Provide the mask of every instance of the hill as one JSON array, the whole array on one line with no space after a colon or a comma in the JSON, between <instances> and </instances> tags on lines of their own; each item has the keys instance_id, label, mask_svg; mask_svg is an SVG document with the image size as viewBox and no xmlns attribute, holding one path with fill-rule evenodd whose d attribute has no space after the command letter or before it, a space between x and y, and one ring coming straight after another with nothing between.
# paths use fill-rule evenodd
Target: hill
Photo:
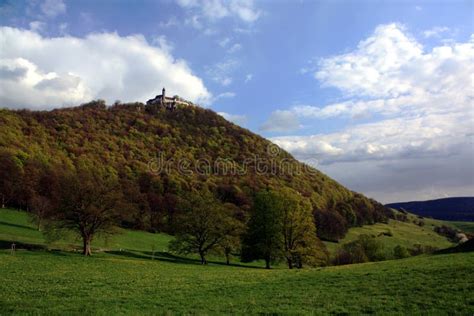
<instances>
[{"instance_id":1,"label":"hill","mask_svg":"<svg viewBox=\"0 0 474 316\"><path fill-rule=\"evenodd\" d=\"M39 195L41 201L54 198L55 182L58 173L85 165L117 177L126 200L122 206L121 226L135 229L173 233L175 229L175 219L179 213L178 202L189 191L210 190L220 202L246 217L252 206L252 197L256 191L266 188L292 188L311 201L318 228L318 237L328 240L337 240L343 237L349 227L385 221L390 214L381 204L349 190L315 169L299 162L286 152L263 138L227 121L213 111L194 106L179 106L171 111L155 105L147 106L140 103L128 104L117 104L108 107L101 101L95 101L78 107L48 111L23 111L0 110L0 192L6 205L27 210Z\"/></svg>"},{"instance_id":2,"label":"hill","mask_svg":"<svg viewBox=\"0 0 474 316\"><path fill-rule=\"evenodd\" d=\"M453 221L467 221L474 222L474 197L454 197L452 198L446 198L433 200L391 203L385 206L399 210L403 209L415 214L425 217L431 217L437 219Z\"/></svg>"},{"instance_id":3,"label":"hill","mask_svg":"<svg viewBox=\"0 0 474 316\"><path fill-rule=\"evenodd\" d=\"M192 311L199 314L257 313L392 314L449 313L453 311L463 314L472 313L474 304L471 296L474 271L474 253L417 256L406 259L336 267L298 270L289 270L283 265L271 270L261 269L263 263L225 265L222 257L212 257L208 266L203 266L193 257L179 257L166 251L170 235L121 229L118 235L96 241L94 257L85 258L74 251L80 248L80 242L72 236L53 242L44 237L29 220L28 213L14 210L0 210L0 280L0 314L99 314L109 312L133 314L170 313L188 313ZM419 242L436 246L450 244L439 236L430 235L431 221L425 231L412 231L414 224L390 220L389 224L379 224L349 229L348 235L341 242L348 242L361 233L369 234L384 230L386 225L391 225L394 240L381 237L385 245L405 239L405 246ZM9 248L13 241L19 246L13 255ZM445 222L431 220L437 225Z\"/></svg>"}]
</instances>

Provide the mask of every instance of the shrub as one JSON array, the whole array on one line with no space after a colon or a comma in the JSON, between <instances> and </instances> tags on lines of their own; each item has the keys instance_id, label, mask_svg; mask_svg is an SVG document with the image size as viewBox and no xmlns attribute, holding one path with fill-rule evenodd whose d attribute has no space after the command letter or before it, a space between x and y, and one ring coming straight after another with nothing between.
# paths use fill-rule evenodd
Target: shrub
<instances>
[{"instance_id":1,"label":"shrub","mask_svg":"<svg viewBox=\"0 0 474 316\"><path fill-rule=\"evenodd\" d=\"M358 240L345 244L337 253L333 261L333 264L338 265L358 263L362 263L372 261L378 261L385 260L386 258L383 252L383 244L373 236L364 235L360 235Z\"/></svg>"},{"instance_id":2,"label":"shrub","mask_svg":"<svg viewBox=\"0 0 474 316\"><path fill-rule=\"evenodd\" d=\"M399 259L401 259L406 258L410 256L410 254L407 248L400 245L397 245L393 250L393 254L394 258Z\"/></svg>"},{"instance_id":3,"label":"shrub","mask_svg":"<svg viewBox=\"0 0 474 316\"><path fill-rule=\"evenodd\" d=\"M413 256L424 254L430 254L436 251L437 249L436 247L428 246L423 246L420 244L415 244L413 248L409 250L410 254Z\"/></svg>"},{"instance_id":4,"label":"shrub","mask_svg":"<svg viewBox=\"0 0 474 316\"><path fill-rule=\"evenodd\" d=\"M458 231L450 227L443 225L441 226L436 226L434 229L434 231L440 235L444 236L451 240L452 241L457 241L456 234L457 236Z\"/></svg>"}]
</instances>

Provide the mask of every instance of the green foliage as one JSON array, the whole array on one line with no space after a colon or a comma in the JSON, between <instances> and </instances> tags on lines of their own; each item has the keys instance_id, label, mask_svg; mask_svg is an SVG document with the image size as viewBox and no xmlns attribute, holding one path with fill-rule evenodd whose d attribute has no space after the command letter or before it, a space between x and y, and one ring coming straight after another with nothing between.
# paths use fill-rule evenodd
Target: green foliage
<instances>
[{"instance_id":1,"label":"green foliage","mask_svg":"<svg viewBox=\"0 0 474 316\"><path fill-rule=\"evenodd\" d=\"M442 255L424 255L405 259L346 266L299 270L289 270L283 267L270 270L260 269L253 266L230 266L211 260L207 267L202 267L197 259L176 257L164 252L170 236L139 231L121 230L123 234L115 235L106 243L98 239L95 243L95 247L102 247L111 253L98 252L92 257L84 257L71 252L55 251L28 251L21 249L11 256L10 249L0 249L0 314L146 314L155 311L172 314L339 314L413 315L424 314L445 314L456 313L469 315L473 313L472 285L474 281L474 253L465 253ZM11 240L18 244L31 243L44 244L42 234L29 223L27 213L10 210L0 210L0 241L9 248ZM53 249L68 249L69 243L76 246L78 241L73 238L54 245ZM153 244L156 251L153 261L151 252Z\"/></svg>"},{"instance_id":2,"label":"green foliage","mask_svg":"<svg viewBox=\"0 0 474 316\"><path fill-rule=\"evenodd\" d=\"M290 189L280 191L278 195L281 206L282 235L284 256L290 269L295 265L300 268L305 264L312 266L321 265L325 265L327 261L325 249L324 245L318 241L314 219L309 201L296 192Z\"/></svg>"},{"instance_id":3,"label":"green foliage","mask_svg":"<svg viewBox=\"0 0 474 316\"><path fill-rule=\"evenodd\" d=\"M25 166L35 164L38 170L66 172L74 169L79 160L86 166L94 166L118 178L126 201L121 217L121 224L126 227L172 233L176 230L176 219L180 214L176 202L188 192L210 190L219 200L219 204L231 203L246 213L252 208L252 193L268 186L275 188L291 188L310 200L316 218L318 213L331 214L327 222L334 225L317 225L320 237L330 240L338 240L344 236L348 227L386 220L385 210L380 204L348 190L320 172L298 162L282 149L275 157L267 149L271 143L265 139L227 121L212 111L193 106L183 107L170 111L137 103L125 104L118 103L106 108L104 101L99 100L74 108L46 111L22 111L0 110L0 124L3 128L0 134L1 156L7 155L8 163L0 163L0 173L5 172L6 176L0 178L0 191L5 198L5 204L17 208L30 209L38 186L25 170ZM180 172L177 162L165 170L153 170L153 161L158 161L161 156L164 162L185 160L193 164L199 161L208 161L212 167L218 159L224 159L243 172L230 176L214 170L205 174ZM272 172L258 173L255 165L246 164L253 156L276 166ZM149 186L141 180L148 176ZM294 172L286 170L286 166L291 166ZM34 190L26 190L27 185ZM49 199L48 195L38 194Z\"/></svg>"},{"instance_id":4,"label":"green foliage","mask_svg":"<svg viewBox=\"0 0 474 316\"><path fill-rule=\"evenodd\" d=\"M76 172L66 173L61 176L57 203L54 212L51 212L48 217L48 229L52 230L61 229L65 229L70 230L77 234L83 241L83 254L87 256L91 254L91 243L94 237L100 233L104 234L113 232L113 228L118 222L118 211L122 197L122 193L118 188L118 184L113 175L104 174L98 169L85 163L79 163Z\"/></svg>"},{"instance_id":5,"label":"green foliage","mask_svg":"<svg viewBox=\"0 0 474 316\"><path fill-rule=\"evenodd\" d=\"M282 189L278 191L262 190L255 195L254 208L248 226L248 231L244 238L242 258L245 262L260 259L265 260L266 268L270 268L270 263L284 257L290 269L296 266L300 268L305 264L312 266L327 264L327 252L324 245L319 241L316 235L316 230L310 204L308 200L292 189Z\"/></svg>"},{"instance_id":6,"label":"green foliage","mask_svg":"<svg viewBox=\"0 0 474 316\"><path fill-rule=\"evenodd\" d=\"M382 243L374 237L366 235L360 235L357 240L346 244L339 250L335 257L333 262L337 265L346 264L360 263L374 261L380 261L385 259L385 256Z\"/></svg>"},{"instance_id":7,"label":"green foliage","mask_svg":"<svg viewBox=\"0 0 474 316\"><path fill-rule=\"evenodd\" d=\"M393 257L396 259L401 259L406 258L410 256L410 254L407 248L403 247L404 246L397 245L393 250Z\"/></svg>"},{"instance_id":8,"label":"green foliage","mask_svg":"<svg viewBox=\"0 0 474 316\"><path fill-rule=\"evenodd\" d=\"M203 194L193 193L189 194L181 207L184 212L178 219L178 227L175 240L170 243L170 249L179 253L195 253L199 254L202 264L207 264L206 255L220 245L226 248L231 248L234 241L232 237L238 237L237 232L241 231L242 224L235 219L230 213L228 209L223 208L215 199L210 192L205 191Z\"/></svg>"},{"instance_id":9,"label":"green foliage","mask_svg":"<svg viewBox=\"0 0 474 316\"><path fill-rule=\"evenodd\" d=\"M254 205L248 225L248 230L243 242L242 259L244 262L259 259L265 260L266 268L269 269L271 262L281 258L282 245L283 241L281 231L281 199L275 192L267 190L262 190L256 194L254 201Z\"/></svg>"}]
</instances>

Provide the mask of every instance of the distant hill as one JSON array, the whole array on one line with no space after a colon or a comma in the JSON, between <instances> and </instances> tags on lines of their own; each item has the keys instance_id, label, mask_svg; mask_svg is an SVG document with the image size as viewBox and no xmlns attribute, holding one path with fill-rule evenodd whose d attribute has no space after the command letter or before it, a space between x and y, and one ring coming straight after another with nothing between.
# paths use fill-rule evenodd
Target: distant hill
<instances>
[{"instance_id":1,"label":"distant hill","mask_svg":"<svg viewBox=\"0 0 474 316\"><path fill-rule=\"evenodd\" d=\"M474 221L474 197L453 197L451 198L447 198L424 201L418 201L394 203L386 204L387 207L393 208L399 210L406 210L421 216L428 217L432 217L437 219L455 221Z\"/></svg>"}]
</instances>

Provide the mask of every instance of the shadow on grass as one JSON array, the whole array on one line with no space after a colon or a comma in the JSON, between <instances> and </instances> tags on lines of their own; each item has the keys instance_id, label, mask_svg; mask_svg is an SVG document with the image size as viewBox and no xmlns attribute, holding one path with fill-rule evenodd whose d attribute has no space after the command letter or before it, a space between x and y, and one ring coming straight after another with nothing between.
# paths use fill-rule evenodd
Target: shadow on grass
<instances>
[{"instance_id":1,"label":"shadow on grass","mask_svg":"<svg viewBox=\"0 0 474 316\"><path fill-rule=\"evenodd\" d=\"M123 251L106 251L106 253L121 256L140 259L155 260L165 262L175 263L182 264L188 264L201 265L200 259L196 259L179 256L166 252L155 252L153 257L151 252L142 251L138 252L134 252L125 250ZM218 261L208 261L208 263L218 265L237 267L245 268L258 269L263 269L263 267L243 265L238 263L232 263L228 265L226 263Z\"/></svg>"},{"instance_id":2,"label":"shadow on grass","mask_svg":"<svg viewBox=\"0 0 474 316\"><path fill-rule=\"evenodd\" d=\"M47 248L43 245L33 244L24 243L16 241L14 241L0 240L0 249L11 249L13 243L15 244L15 248L17 249L36 250L44 250Z\"/></svg>"},{"instance_id":3,"label":"shadow on grass","mask_svg":"<svg viewBox=\"0 0 474 316\"><path fill-rule=\"evenodd\" d=\"M5 222L4 221L0 221L0 225L10 226L12 227L25 229L37 231L38 230L34 228L29 226L17 224Z\"/></svg>"}]
</instances>

